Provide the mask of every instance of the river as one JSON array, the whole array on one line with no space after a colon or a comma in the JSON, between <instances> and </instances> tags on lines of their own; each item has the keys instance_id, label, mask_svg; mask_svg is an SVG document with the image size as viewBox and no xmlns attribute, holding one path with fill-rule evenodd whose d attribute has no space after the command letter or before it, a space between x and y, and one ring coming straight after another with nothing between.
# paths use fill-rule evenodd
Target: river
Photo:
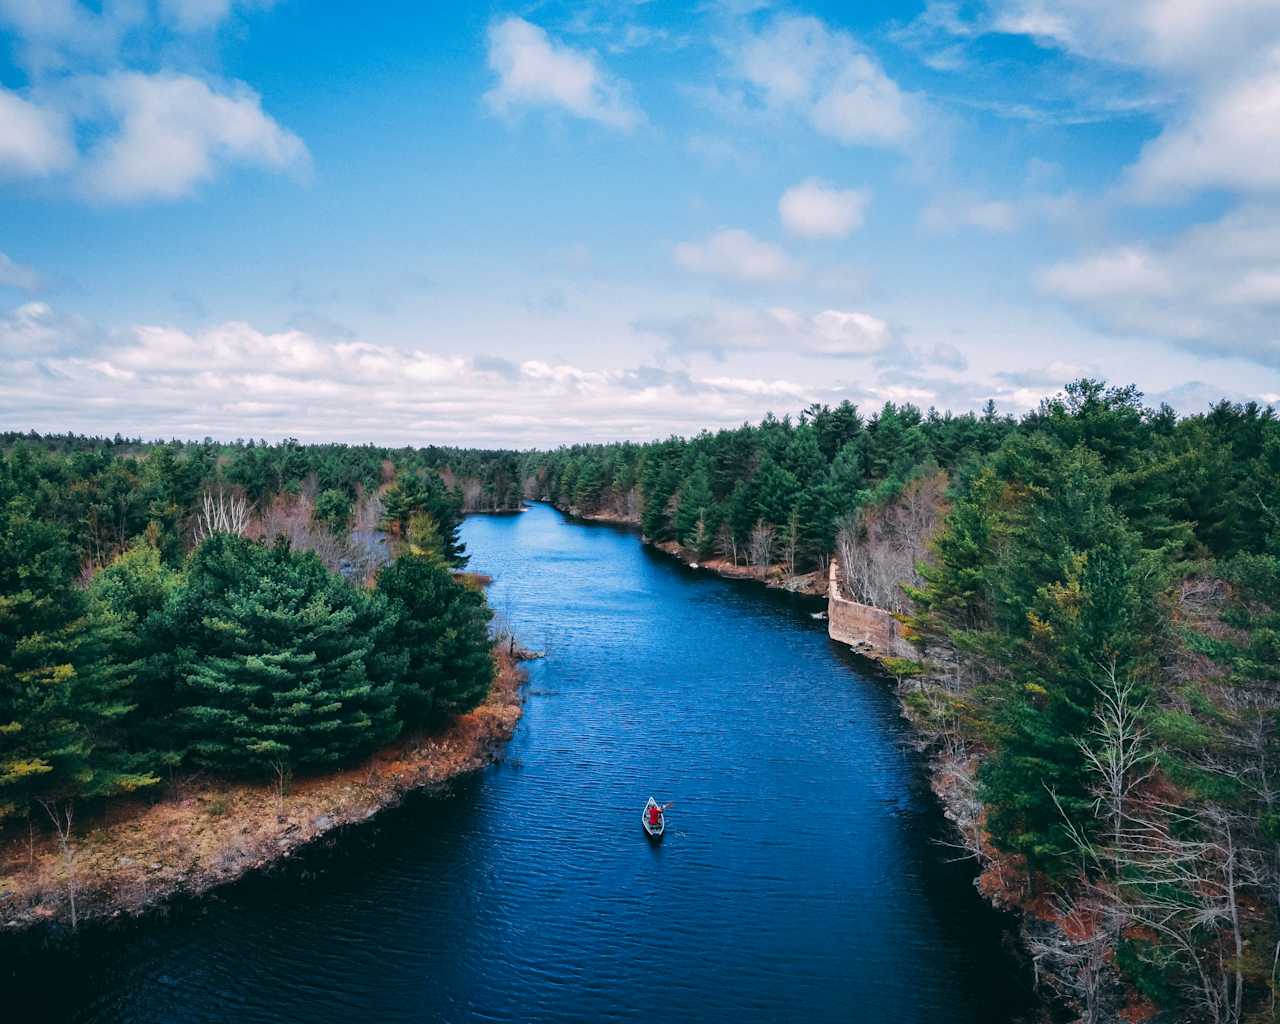
<instances>
[{"instance_id":1,"label":"river","mask_svg":"<svg viewBox=\"0 0 1280 1024\"><path fill-rule=\"evenodd\" d=\"M35 956L3 998L7 1010L28 1001L36 1019L125 1022L550 1022L669 1021L1001 1024L1026 1010L1025 982L1002 952L1001 920L972 891L972 868L954 862L890 691L827 637L811 602L690 570L619 529L575 523L539 504L521 515L469 518L463 530L473 569L494 575L490 602L527 645L546 650L547 659L531 663L526 713L503 763L457 784L443 797L423 796L283 869L120 930L88 929L73 947ZM653 845L640 832L639 813L648 795L674 802L664 843Z\"/></svg>"}]
</instances>

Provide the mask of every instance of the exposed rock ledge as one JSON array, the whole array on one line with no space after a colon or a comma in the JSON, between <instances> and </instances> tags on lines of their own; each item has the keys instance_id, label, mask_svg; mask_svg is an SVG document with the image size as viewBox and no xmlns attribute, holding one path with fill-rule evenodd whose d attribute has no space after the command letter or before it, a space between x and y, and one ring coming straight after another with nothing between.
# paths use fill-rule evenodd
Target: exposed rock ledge
<instances>
[{"instance_id":1,"label":"exposed rock ledge","mask_svg":"<svg viewBox=\"0 0 1280 1024\"><path fill-rule=\"evenodd\" d=\"M859 654L876 661L889 657L916 660L920 659L920 653L905 637L902 623L891 613L881 608L859 603L840 595L837 575L838 565L832 560L829 569L827 590L828 600L828 633L832 639L850 646Z\"/></svg>"}]
</instances>

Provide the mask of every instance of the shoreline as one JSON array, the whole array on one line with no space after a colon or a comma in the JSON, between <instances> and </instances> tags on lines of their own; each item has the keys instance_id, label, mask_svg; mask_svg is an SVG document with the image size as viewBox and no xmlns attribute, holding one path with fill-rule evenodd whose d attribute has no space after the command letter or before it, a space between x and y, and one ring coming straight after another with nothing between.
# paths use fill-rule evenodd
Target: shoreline
<instances>
[{"instance_id":1,"label":"shoreline","mask_svg":"<svg viewBox=\"0 0 1280 1024\"><path fill-rule=\"evenodd\" d=\"M359 763L341 771L299 778L285 791L282 806L272 785L203 780L196 776L178 777L161 800L132 799L105 806L75 838L70 866L48 827L34 835L15 827L0 842L0 936L19 937L42 931L51 936L72 930L68 880L73 886L79 924L140 917L181 898L196 897L271 867L338 830L370 821L416 791L431 790L499 761L522 715L527 674L520 663L528 656L504 641L493 646L497 671L488 696L479 706L437 731L408 733Z\"/></svg>"},{"instance_id":2,"label":"shoreline","mask_svg":"<svg viewBox=\"0 0 1280 1024\"><path fill-rule=\"evenodd\" d=\"M872 645L849 642L827 635L866 667L869 673L891 690L899 715L912 735L910 741L919 758L919 766L936 810L948 831L968 850L975 864L972 885L981 902L996 913L1006 915L1019 947L1009 952L1020 968L1036 973L1027 966L1032 960L1030 945L1037 932L1058 926L1022 902L1010 898L1010 893L992 881L1000 876L1001 862L982 847L982 854L973 855L970 845L974 836L981 834L981 810L973 794L976 760L972 754L961 761L948 757L914 715L906 699L908 689L883 661L894 656L890 651L877 651ZM778 566L767 572L714 560L696 562L675 541L654 543L642 535L637 519L610 513L586 513L545 502L576 522L624 527L639 534L642 542L684 563L689 568L714 572L722 577L815 597L829 596L827 573L822 571L789 577ZM1053 1018L1054 996L1033 980L1031 984L1045 1021Z\"/></svg>"},{"instance_id":3,"label":"shoreline","mask_svg":"<svg viewBox=\"0 0 1280 1024\"><path fill-rule=\"evenodd\" d=\"M574 520L595 524L611 525L636 532L644 544L661 551L681 562L690 569L713 572L723 578L755 582L770 588L813 597L825 597L827 593L826 573L821 570L789 576L778 563L765 567L740 566L721 558L697 559L675 541L654 542L643 535L638 518L611 512L586 513L573 508L564 508L549 501L544 502Z\"/></svg>"}]
</instances>

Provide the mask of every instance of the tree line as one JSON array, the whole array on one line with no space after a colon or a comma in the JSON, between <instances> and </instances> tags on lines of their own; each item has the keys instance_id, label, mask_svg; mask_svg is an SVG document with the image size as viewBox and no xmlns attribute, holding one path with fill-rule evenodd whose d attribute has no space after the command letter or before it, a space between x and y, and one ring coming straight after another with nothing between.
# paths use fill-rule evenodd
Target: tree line
<instances>
[{"instance_id":1,"label":"tree line","mask_svg":"<svg viewBox=\"0 0 1280 1024\"><path fill-rule=\"evenodd\" d=\"M1034 949L1041 972L1091 1020L1113 1018L1121 1001L1145 1000L1175 1020L1234 1022L1271 1011L1280 983L1280 421L1269 407L1223 401L1192 417L1145 405L1138 390L1080 379L1017 420L994 411L956 417L889 403L868 418L847 403L733 429L646 444L581 445L526 457L530 490L566 508L632 519L654 541L675 541L691 554L797 573L841 559L841 584L851 597L895 611L921 655L890 661L911 716L932 740L940 765L969 784L966 840L1008 899L1057 918L1064 926Z\"/></svg>"},{"instance_id":2,"label":"tree line","mask_svg":"<svg viewBox=\"0 0 1280 1024\"><path fill-rule=\"evenodd\" d=\"M476 706L486 694L494 671L487 628L491 615L481 591L454 575L467 561L458 533L463 498L441 479L442 450L416 450L406 458L381 449L299 445L103 444L8 434L0 460L0 819L77 799L103 798L150 788L179 769L255 778L330 768L366 754L407 729L434 725ZM387 546L382 557L361 563L350 560L357 507ZM342 515L324 499L332 492L350 503Z\"/></svg>"}]
</instances>

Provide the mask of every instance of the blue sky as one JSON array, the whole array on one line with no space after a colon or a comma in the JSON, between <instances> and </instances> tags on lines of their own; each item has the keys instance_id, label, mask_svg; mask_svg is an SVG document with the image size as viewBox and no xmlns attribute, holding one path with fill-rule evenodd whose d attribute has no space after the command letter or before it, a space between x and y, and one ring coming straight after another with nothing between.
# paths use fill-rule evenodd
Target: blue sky
<instances>
[{"instance_id":1,"label":"blue sky","mask_svg":"<svg viewBox=\"0 0 1280 1024\"><path fill-rule=\"evenodd\" d=\"M0 0L0 426L46 430L520 445L661 436L849 398L870 409L889 399L963 410L988 400L1017 413L1081 373L1138 384L1150 398L1193 412L1219 397L1280 401L1280 5L1270 0L981 0L969 3L592 3L343 5L292 0Z\"/></svg>"}]
</instances>

